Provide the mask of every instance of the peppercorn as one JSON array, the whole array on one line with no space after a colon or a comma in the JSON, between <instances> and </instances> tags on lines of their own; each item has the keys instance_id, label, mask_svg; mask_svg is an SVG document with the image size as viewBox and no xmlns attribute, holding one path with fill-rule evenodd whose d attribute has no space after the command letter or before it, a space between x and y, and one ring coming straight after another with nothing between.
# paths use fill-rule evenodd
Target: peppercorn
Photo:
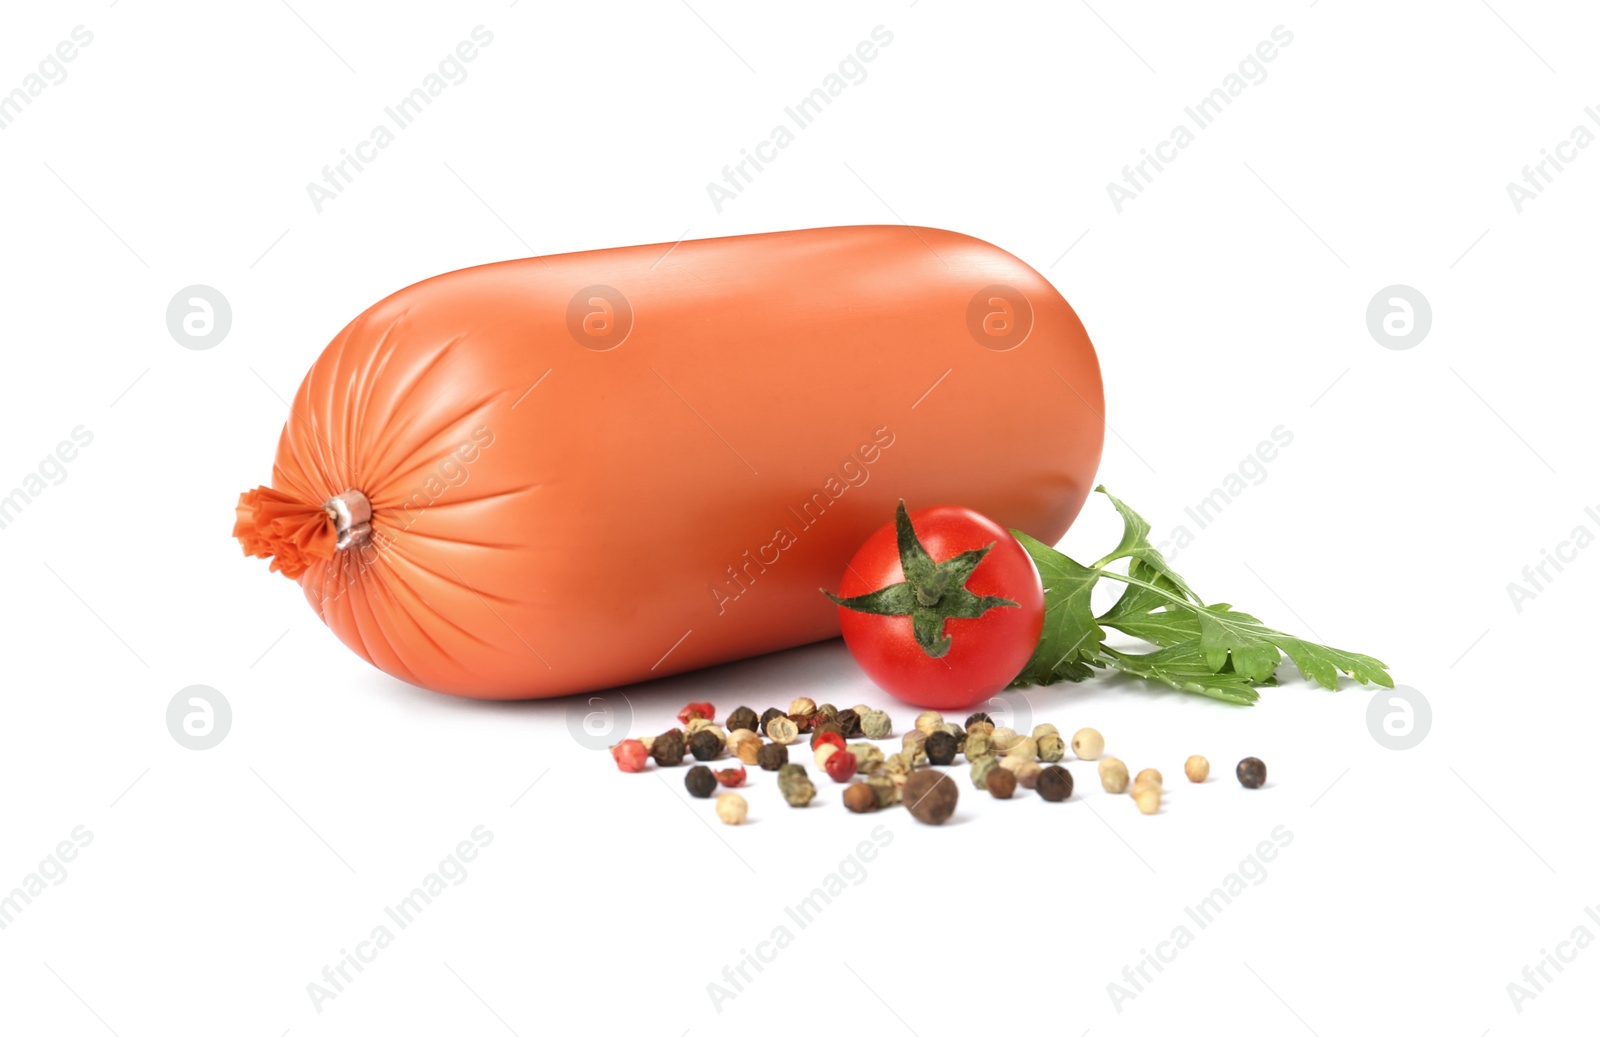
<instances>
[{"instance_id":1,"label":"peppercorn","mask_svg":"<svg viewBox=\"0 0 1600 1037\"><path fill-rule=\"evenodd\" d=\"M718 728L713 720L703 717L692 717L686 724L684 728L684 734L686 741L691 739L698 731Z\"/></svg>"},{"instance_id":2,"label":"peppercorn","mask_svg":"<svg viewBox=\"0 0 1600 1037\"><path fill-rule=\"evenodd\" d=\"M969 735L981 732L987 737L991 737L996 729L994 724L986 721L979 721L968 725L966 729Z\"/></svg>"},{"instance_id":3,"label":"peppercorn","mask_svg":"<svg viewBox=\"0 0 1600 1037\"><path fill-rule=\"evenodd\" d=\"M730 732L742 729L754 732L758 729L759 721L753 710L746 706L739 706L729 714L726 720L726 725Z\"/></svg>"},{"instance_id":4,"label":"peppercorn","mask_svg":"<svg viewBox=\"0 0 1600 1037\"><path fill-rule=\"evenodd\" d=\"M1033 728L1031 735L1037 742L1048 736L1054 735L1059 736L1059 732L1054 724L1046 723L1040 723Z\"/></svg>"},{"instance_id":5,"label":"peppercorn","mask_svg":"<svg viewBox=\"0 0 1600 1037\"><path fill-rule=\"evenodd\" d=\"M714 707L709 702L691 702L684 707L677 716L680 724L688 725L694 718L702 718L708 720L714 719L715 713Z\"/></svg>"},{"instance_id":6,"label":"peppercorn","mask_svg":"<svg viewBox=\"0 0 1600 1037\"><path fill-rule=\"evenodd\" d=\"M986 788L986 780L989 773L999 767L999 759L993 755L983 755L971 759L970 775L973 785L977 788L982 789Z\"/></svg>"},{"instance_id":7,"label":"peppercorn","mask_svg":"<svg viewBox=\"0 0 1600 1037\"><path fill-rule=\"evenodd\" d=\"M1126 765L1118 758L1111 756L1101 757L1098 766L1098 773L1104 790L1114 794L1119 794L1127 790L1129 782L1129 777Z\"/></svg>"},{"instance_id":8,"label":"peppercorn","mask_svg":"<svg viewBox=\"0 0 1600 1037\"><path fill-rule=\"evenodd\" d=\"M764 744L758 750L756 764L764 771L776 771L788 762L788 751L786 746L778 743L773 742Z\"/></svg>"},{"instance_id":9,"label":"peppercorn","mask_svg":"<svg viewBox=\"0 0 1600 1037\"><path fill-rule=\"evenodd\" d=\"M844 729L830 720L822 720L822 713L811 718L811 743L814 747L819 739L827 735L834 735L842 742L844 738Z\"/></svg>"},{"instance_id":10,"label":"peppercorn","mask_svg":"<svg viewBox=\"0 0 1600 1037\"><path fill-rule=\"evenodd\" d=\"M784 711L776 708L769 708L762 713L759 719L758 732L764 732L770 722L774 719L788 715Z\"/></svg>"},{"instance_id":11,"label":"peppercorn","mask_svg":"<svg viewBox=\"0 0 1600 1037\"><path fill-rule=\"evenodd\" d=\"M787 713L792 717L797 715L808 716L817 713L817 703L809 697L795 697L788 706Z\"/></svg>"},{"instance_id":12,"label":"peppercorn","mask_svg":"<svg viewBox=\"0 0 1600 1037\"><path fill-rule=\"evenodd\" d=\"M858 713L852 709L845 709L838 712L833 718L833 722L839 725L841 732L845 738L852 738L861 737L862 733L861 726L861 719Z\"/></svg>"},{"instance_id":13,"label":"peppercorn","mask_svg":"<svg viewBox=\"0 0 1600 1037\"><path fill-rule=\"evenodd\" d=\"M1017 777L1010 771L997 766L989 770L985 778L985 787L995 799L1008 799L1012 797L1017 786Z\"/></svg>"},{"instance_id":14,"label":"peppercorn","mask_svg":"<svg viewBox=\"0 0 1600 1037\"><path fill-rule=\"evenodd\" d=\"M775 718L766 725L766 733L769 739L779 744L786 745L793 743L799 738L798 725L786 715Z\"/></svg>"},{"instance_id":15,"label":"peppercorn","mask_svg":"<svg viewBox=\"0 0 1600 1037\"><path fill-rule=\"evenodd\" d=\"M696 765L689 768L685 778L685 785L691 795L697 798L707 798L717 788L718 783L710 768L703 765Z\"/></svg>"},{"instance_id":16,"label":"peppercorn","mask_svg":"<svg viewBox=\"0 0 1600 1037\"><path fill-rule=\"evenodd\" d=\"M1057 763L1065 757L1066 744L1059 734L1048 733L1036 740L1038 758L1047 763Z\"/></svg>"},{"instance_id":17,"label":"peppercorn","mask_svg":"<svg viewBox=\"0 0 1600 1037\"><path fill-rule=\"evenodd\" d=\"M744 764L751 765L756 764L758 751L763 743L759 735L754 730L745 728L735 728L729 732L727 748Z\"/></svg>"},{"instance_id":18,"label":"peppercorn","mask_svg":"<svg viewBox=\"0 0 1600 1037\"><path fill-rule=\"evenodd\" d=\"M832 745L836 748L843 750L846 746L845 738L837 732L829 731L815 734L810 741L810 745L815 752L825 745Z\"/></svg>"},{"instance_id":19,"label":"peppercorn","mask_svg":"<svg viewBox=\"0 0 1600 1037\"><path fill-rule=\"evenodd\" d=\"M820 719L815 713L811 714L792 714L788 716L788 719L795 724L798 734L804 734L809 732L812 728Z\"/></svg>"},{"instance_id":20,"label":"peppercorn","mask_svg":"<svg viewBox=\"0 0 1600 1037\"><path fill-rule=\"evenodd\" d=\"M875 740L886 738L892 734L892 720L886 712L875 710L859 711L861 722L861 732L863 737Z\"/></svg>"},{"instance_id":21,"label":"peppercorn","mask_svg":"<svg viewBox=\"0 0 1600 1037\"><path fill-rule=\"evenodd\" d=\"M929 762L934 765L945 766L953 763L957 752L957 742L953 735L942 729L934 732L925 739L924 746Z\"/></svg>"},{"instance_id":22,"label":"peppercorn","mask_svg":"<svg viewBox=\"0 0 1600 1037\"><path fill-rule=\"evenodd\" d=\"M963 752L969 760L975 760L979 758L992 755L992 743L989 735L980 728L969 730L963 746Z\"/></svg>"},{"instance_id":23,"label":"peppercorn","mask_svg":"<svg viewBox=\"0 0 1600 1037\"><path fill-rule=\"evenodd\" d=\"M790 763L779 768L778 784L780 792L791 807L805 807L816 796L816 789L802 765Z\"/></svg>"},{"instance_id":24,"label":"peppercorn","mask_svg":"<svg viewBox=\"0 0 1600 1037\"><path fill-rule=\"evenodd\" d=\"M990 733L991 742L995 750L999 752L1005 752L1022 739L1021 735L1013 729L1006 727L997 728Z\"/></svg>"},{"instance_id":25,"label":"peppercorn","mask_svg":"<svg viewBox=\"0 0 1600 1037\"><path fill-rule=\"evenodd\" d=\"M1092 728L1082 728L1074 734L1071 745L1074 752L1077 757L1084 760L1096 760L1104 751L1104 738L1098 731Z\"/></svg>"},{"instance_id":26,"label":"peppercorn","mask_svg":"<svg viewBox=\"0 0 1600 1037\"><path fill-rule=\"evenodd\" d=\"M821 745L813 750L813 758L819 768L825 768L828 759L832 756L844 751L834 744L830 742Z\"/></svg>"},{"instance_id":27,"label":"peppercorn","mask_svg":"<svg viewBox=\"0 0 1600 1037\"><path fill-rule=\"evenodd\" d=\"M1038 755L1037 743L1030 737L1022 736L1003 752L1008 757L1013 757L1025 760L1035 760Z\"/></svg>"},{"instance_id":28,"label":"peppercorn","mask_svg":"<svg viewBox=\"0 0 1600 1037\"><path fill-rule=\"evenodd\" d=\"M650 753L658 766L675 766L681 763L686 749L684 738L681 730L675 728L656 736L651 744Z\"/></svg>"},{"instance_id":29,"label":"peppercorn","mask_svg":"<svg viewBox=\"0 0 1600 1037\"><path fill-rule=\"evenodd\" d=\"M1153 768L1147 768L1142 770L1135 776L1134 785L1145 784L1152 784L1159 787L1163 785L1163 779L1161 773L1157 770Z\"/></svg>"},{"instance_id":30,"label":"peppercorn","mask_svg":"<svg viewBox=\"0 0 1600 1037\"><path fill-rule=\"evenodd\" d=\"M940 728L944 722L941 714L937 711L929 710L920 714L916 719L914 725L916 729L926 735Z\"/></svg>"},{"instance_id":31,"label":"peppercorn","mask_svg":"<svg viewBox=\"0 0 1600 1037\"><path fill-rule=\"evenodd\" d=\"M858 773L869 773L883 764L885 760L882 750L876 746L866 742L857 742L848 744L847 750L853 754L856 758Z\"/></svg>"},{"instance_id":32,"label":"peppercorn","mask_svg":"<svg viewBox=\"0 0 1600 1037\"><path fill-rule=\"evenodd\" d=\"M912 816L921 822L934 825L943 824L954 813L959 797L959 790L954 780L945 772L929 769L915 771L907 777L903 790L903 800Z\"/></svg>"},{"instance_id":33,"label":"peppercorn","mask_svg":"<svg viewBox=\"0 0 1600 1037\"><path fill-rule=\"evenodd\" d=\"M914 754L904 751L888 755L885 762L885 773L892 777L904 777L916 768Z\"/></svg>"},{"instance_id":34,"label":"peppercorn","mask_svg":"<svg viewBox=\"0 0 1600 1037\"><path fill-rule=\"evenodd\" d=\"M902 748L921 750L929 736L927 732L918 729L914 729L902 735Z\"/></svg>"},{"instance_id":35,"label":"peppercorn","mask_svg":"<svg viewBox=\"0 0 1600 1037\"><path fill-rule=\"evenodd\" d=\"M879 808L878 796L870 786L863 782L853 782L846 787L843 793L843 801L846 808L855 813L865 813L874 811Z\"/></svg>"},{"instance_id":36,"label":"peppercorn","mask_svg":"<svg viewBox=\"0 0 1600 1037\"><path fill-rule=\"evenodd\" d=\"M714 776L719 784L726 787L737 787L745 783L746 777L746 769L742 766L721 769L714 772Z\"/></svg>"},{"instance_id":37,"label":"peppercorn","mask_svg":"<svg viewBox=\"0 0 1600 1037\"><path fill-rule=\"evenodd\" d=\"M611 753L619 769L624 772L638 772L644 770L650 753L639 739L626 739L611 747Z\"/></svg>"},{"instance_id":38,"label":"peppercorn","mask_svg":"<svg viewBox=\"0 0 1600 1037\"><path fill-rule=\"evenodd\" d=\"M968 716L964 722L963 727L969 730L974 723L989 723L992 730L993 724L991 716L987 712L979 711Z\"/></svg>"},{"instance_id":39,"label":"peppercorn","mask_svg":"<svg viewBox=\"0 0 1600 1037\"><path fill-rule=\"evenodd\" d=\"M1185 775L1192 783L1203 783L1209 775L1209 762L1203 755L1192 755L1185 762Z\"/></svg>"},{"instance_id":40,"label":"peppercorn","mask_svg":"<svg viewBox=\"0 0 1600 1037\"><path fill-rule=\"evenodd\" d=\"M1140 812L1147 815L1155 814L1160 808L1162 793L1161 787L1157 785L1146 785L1138 788L1134 795L1134 799L1137 807Z\"/></svg>"},{"instance_id":41,"label":"peppercorn","mask_svg":"<svg viewBox=\"0 0 1600 1037\"><path fill-rule=\"evenodd\" d=\"M824 769L830 778L836 782L843 783L849 782L855 776L857 769L857 761L854 754L846 751L836 751L824 762Z\"/></svg>"},{"instance_id":42,"label":"peppercorn","mask_svg":"<svg viewBox=\"0 0 1600 1037\"><path fill-rule=\"evenodd\" d=\"M1245 788L1254 789L1259 788L1265 783L1267 775L1266 766L1260 759L1253 757L1247 757L1240 761L1236 768L1236 775L1239 781Z\"/></svg>"},{"instance_id":43,"label":"peppercorn","mask_svg":"<svg viewBox=\"0 0 1600 1037\"><path fill-rule=\"evenodd\" d=\"M715 807L717 815L723 823L731 825L741 824L747 818L748 806L744 798L737 793L724 793L718 797Z\"/></svg>"},{"instance_id":44,"label":"peppercorn","mask_svg":"<svg viewBox=\"0 0 1600 1037\"><path fill-rule=\"evenodd\" d=\"M880 809L891 806L901 801L901 787L886 775L875 775L858 784L863 784L872 790L877 800Z\"/></svg>"},{"instance_id":45,"label":"peppercorn","mask_svg":"<svg viewBox=\"0 0 1600 1037\"><path fill-rule=\"evenodd\" d=\"M1037 762L1029 761L1024 763L1013 771L1019 785L1024 789L1036 789L1038 779L1044 768Z\"/></svg>"},{"instance_id":46,"label":"peppercorn","mask_svg":"<svg viewBox=\"0 0 1600 1037\"><path fill-rule=\"evenodd\" d=\"M642 735L637 739L643 746L647 753L651 750L655 737L654 735Z\"/></svg>"},{"instance_id":47,"label":"peppercorn","mask_svg":"<svg viewBox=\"0 0 1600 1037\"><path fill-rule=\"evenodd\" d=\"M1073 788L1073 778L1068 770L1058 765L1053 765L1042 769L1036 780L1036 788L1041 798L1050 802L1058 802L1066 799L1071 795Z\"/></svg>"},{"instance_id":48,"label":"peppercorn","mask_svg":"<svg viewBox=\"0 0 1600 1037\"><path fill-rule=\"evenodd\" d=\"M695 759L702 761L713 760L722 753L723 743L712 731L703 729L694 734L689 740L688 747Z\"/></svg>"}]
</instances>

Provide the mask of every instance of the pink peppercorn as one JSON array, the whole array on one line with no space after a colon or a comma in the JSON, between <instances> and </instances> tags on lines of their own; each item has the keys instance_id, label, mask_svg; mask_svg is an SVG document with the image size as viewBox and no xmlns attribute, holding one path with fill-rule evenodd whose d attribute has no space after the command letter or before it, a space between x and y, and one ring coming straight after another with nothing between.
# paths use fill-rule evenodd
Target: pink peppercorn
<instances>
[{"instance_id":1,"label":"pink peppercorn","mask_svg":"<svg viewBox=\"0 0 1600 1037\"><path fill-rule=\"evenodd\" d=\"M714 771L716 780L725 787L737 787L743 785L746 779L746 769L742 765Z\"/></svg>"},{"instance_id":2,"label":"pink peppercorn","mask_svg":"<svg viewBox=\"0 0 1600 1037\"><path fill-rule=\"evenodd\" d=\"M619 769L624 772L643 772L650 755L641 740L635 739L626 739L611 747L611 753Z\"/></svg>"},{"instance_id":3,"label":"pink peppercorn","mask_svg":"<svg viewBox=\"0 0 1600 1037\"><path fill-rule=\"evenodd\" d=\"M854 776L857 769L857 760L854 754L846 750L836 752L829 756L824 765L824 769L833 780L840 783L848 783Z\"/></svg>"},{"instance_id":4,"label":"pink peppercorn","mask_svg":"<svg viewBox=\"0 0 1600 1037\"><path fill-rule=\"evenodd\" d=\"M691 720L698 718L708 720L715 720L715 709L709 702L691 702L684 707L678 715L679 722L684 725L688 725Z\"/></svg>"},{"instance_id":5,"label":"pink peppercorn","mask_svg":"<svg viewBox=\"0 0 1600 1037\"><path fill-rule=\"evenodd\" d=\"M812 739L810 745L814 752L823 745L833 744L841 751L845 751L847 747L844 737L835 731L824 731L816 734Z\"/></svg>"}]
</instances>

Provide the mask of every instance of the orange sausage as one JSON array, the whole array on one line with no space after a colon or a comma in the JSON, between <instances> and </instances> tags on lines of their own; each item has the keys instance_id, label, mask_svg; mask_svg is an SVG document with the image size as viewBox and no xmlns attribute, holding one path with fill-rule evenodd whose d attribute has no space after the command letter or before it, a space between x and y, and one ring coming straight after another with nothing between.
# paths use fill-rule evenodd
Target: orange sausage
<instances>
[{"instance_id":1,"label":"orange sausage","mask_svg":"<svg viewBox=\"0 0 1600 1037\"><path fill-rule=\"evenodd\" d=\"M817 589L836 586L846 561L904 497L910 508L961 503L1054 544L1067 529L1092 487L1103 441L1103 394L1096 356L1077 314L1041 275L998 247L952 232L895 225L820 229L624 248L498 263L445 274L403 289L360 314L321 354L298 391L278 447L272 487L242 495L235 531L247 551L297 579L322 619L353 651L396 678L437 691L482 698L542 698L638 681L837 636L836 609Z\"/></svg>"}]
</instances>

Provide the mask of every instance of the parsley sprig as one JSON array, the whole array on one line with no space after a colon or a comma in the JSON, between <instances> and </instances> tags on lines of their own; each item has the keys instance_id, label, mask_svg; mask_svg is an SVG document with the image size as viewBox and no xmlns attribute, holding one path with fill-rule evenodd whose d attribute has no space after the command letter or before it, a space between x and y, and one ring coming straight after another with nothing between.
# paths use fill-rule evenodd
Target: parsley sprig
<instances>
[{"instance_id":1,"label":"parsley sprig","mask_svg":"<svg viewBox=\"0 0 1600 1037\"><path fill-rule=\"evenodd\" d=\"M1223 603L1206 605L1149 541L1150 523L1099 485L1125 522L1122 540L1112 552L1088 567L1018 530L1011 531L1035 561L1045 587L1046 611L1041 642L1015 683L1043 685L1088 679L1098 669L1114 670L1174 689L1240 705L1252 705L1258 698L1257 686L1276 684L1275 671L1286 654L1305 678L1336 691L1342 673L1360 682L1394 687L1386 665L1375 658L1321 645L1266 627L1259 619ZM1101 578L1127 585L1115 604L1097 617L1091 606L1091 591ZM1153 652L1125 652L1105 645L1108 628L1152 644ZM1126 574L1107 567L1126 558Z\"/></svg>"}]
</instances>

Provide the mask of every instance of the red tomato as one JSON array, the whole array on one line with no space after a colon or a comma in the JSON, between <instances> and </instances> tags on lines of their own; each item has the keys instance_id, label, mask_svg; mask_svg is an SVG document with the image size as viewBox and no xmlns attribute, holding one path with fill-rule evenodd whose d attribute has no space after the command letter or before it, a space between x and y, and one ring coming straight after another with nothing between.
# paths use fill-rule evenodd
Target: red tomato
<instances>
[{"instance_id":1,"label":"red tomato","mask_svg":"<svg viewBox=\"0 0 1600 1037\"><path fill-rule=\"evenodd\" d=\"M925 709L960 710L984 701L1011 683L1027 662L1040 640L1045 609L1042 585L1031 558L1007 530L985 516L964 507L935 506L907 515L902 501L895 520L879 529L857 551L842 578L837 602L844 640L856 661L875 683L900 699Z\"/></svg>"}]
</instances>

